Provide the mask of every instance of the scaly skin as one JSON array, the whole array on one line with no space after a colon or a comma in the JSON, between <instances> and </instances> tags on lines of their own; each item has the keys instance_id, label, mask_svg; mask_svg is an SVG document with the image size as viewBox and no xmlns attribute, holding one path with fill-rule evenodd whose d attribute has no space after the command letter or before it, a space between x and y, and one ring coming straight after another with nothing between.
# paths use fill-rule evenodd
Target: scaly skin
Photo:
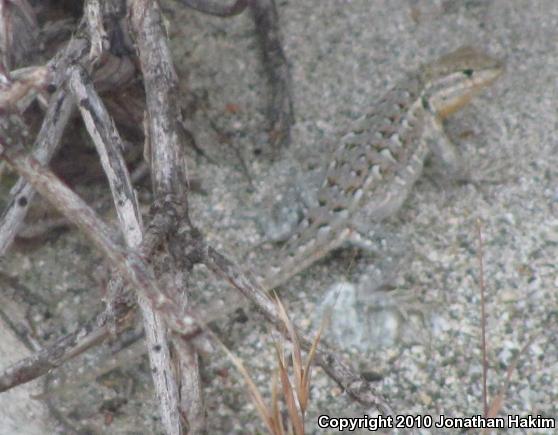
<instances>
[{"instance_id":1,"label":"scaly skin","mask_svg":"<svg viewBox=\"0 0 558 435\"><path fill-rule=\"evenodd\" d=\"M432 151L445 162L450 172L459 174L461 170L457 152L443 134L442 120L465 106L475 94L492 83L502 73L502 66L499 61L469 47L463 47L431 63L425 65L415 73L409 75L386 94L372 110L358 121L355 128L343 138L333 157L318 195L318 205L307 212L304 219L286 244L275 265L271 266L263 284L264 288L271 289L282 284L348 240L358 241L358 235L355 229L355 220L378 222L394 214L399 210L422 171L423 163Z\"/></svg>"}]
</instances>

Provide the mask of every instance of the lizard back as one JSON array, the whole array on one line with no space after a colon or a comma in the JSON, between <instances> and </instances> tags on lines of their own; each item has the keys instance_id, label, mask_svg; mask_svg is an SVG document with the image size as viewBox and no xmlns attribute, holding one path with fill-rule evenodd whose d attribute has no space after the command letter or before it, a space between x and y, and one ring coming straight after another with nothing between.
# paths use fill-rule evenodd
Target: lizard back
<instances>
[{"instance_id":1,"label":"lizard back","mask_svg":"<svg viewBox=\"0 0 558 435\"><path fill-rule=\"evenodd\" d=\"M284 280L279 274L283 275L287 271L291 277L342 244L350 231L349 223L355 212L359 210L364 202L373 198L379 212L384 204L389 205L391 198L397 197L399 190L406 187L409 169L415 152L422 146L419 139L422 127L420 97L420 79L414 75L409 77L390 90L369 113L356 120L352 131L343 137L332 158L317 196L317 205L306 212L305 216L286 243L279 256L277 264L270 267L273 278L267 280L268 286L274 287ZM422 158L414 159L422 165ZM384 214L390 214L387 209Z\"/></svg>"}]
</instances>

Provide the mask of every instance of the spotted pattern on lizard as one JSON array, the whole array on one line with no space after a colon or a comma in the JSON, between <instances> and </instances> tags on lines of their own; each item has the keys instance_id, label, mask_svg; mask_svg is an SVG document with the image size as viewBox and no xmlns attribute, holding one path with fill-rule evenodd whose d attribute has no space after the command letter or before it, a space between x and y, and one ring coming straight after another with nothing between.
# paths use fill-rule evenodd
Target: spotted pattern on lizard
<instances>
[{"instance_id":1,"label":"spotted pattern on lizard","mask_svg":"<svg viewBox=\"0 0 558 435\"><path fill-rule=\"evenodd\" d=\"M272 288L281 284L313 263L354 235L353 220L359 213L371 221L378 222L396 213L403 203L422 171L423 162L432 151L452 166L458 166L457 153L442 132L442 120L466 105L476 93L494 81L502 71L500 62L470 47L463 47L432 63L424 65L416 72L410 74L387 93L373 109L357 121L351 132L344 136L333 156L318 194L318 205L310 209L279 255L277 263L271 266L264 284L266 288Z\"/></svg>"}]
</instances>

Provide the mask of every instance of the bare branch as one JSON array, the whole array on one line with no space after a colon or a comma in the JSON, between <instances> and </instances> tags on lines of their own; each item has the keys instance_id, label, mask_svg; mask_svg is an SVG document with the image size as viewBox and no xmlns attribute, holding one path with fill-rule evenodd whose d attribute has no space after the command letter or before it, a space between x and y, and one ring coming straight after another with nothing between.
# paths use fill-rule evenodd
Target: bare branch
<instances>
[{"instance_id":1,"label":"bare branch","mask_svg":"<svg viewBox=\"0 0 558 435\"><path fill-rule=\"evenodd\" d=\"M278 15L275 0L237 0L228 5L212 0L179 0L186 6L207 14L223 17L228 17L239 14L248 8L252 14L262 54L264 64L271 93L268 109L268 114L270 122L269 131L269 140L272 146L272 156L276 157L278 153L278 148L288 146L291 139L290 129L294 121L294 112L292 92L292 80L287 60L282 46Z\"/></svg>"},{"instance_id":2,"label":"bare branch","mask_svg":"<svg viewBox=\"0 0 558 435\"><path fill-rule=\"evenodd\" d=\"M179 392L175 374L172 368L172 362L168 342L166 324L162 315L154 311L151 307L149 301L142 295L138 295L138 301L143 315L147 345L153 379L158 398L160 402L159 406L164 427L167 434L181 434L182 432L179 412L180 408Z\"/></svg>"},{"instance_id":3,"label":"bare branch","mask_svg":"<svg viewBox=\"0 0 558 435\"><path fill-rule=\"evenodd\" d=\"M201 378L198 374L199 372L199 358L198 353L191 343L179 337L173 341L174 349L177 355L177 378L181 380L180 387L180 392L181 404L180 409L187 412L181 416L185 422L186 427L188 434L198 434L205 433L206 425L206 415Z\"/></svg>"},{"instance_id":4,"label":"bare branch","mask_svg":"<svg viewBox=\"0 0 558 435\"><path fill-rule=\"evenodd\" d=\"M132 248L138 247L142 239L141 213L121 151L123 147L122 141L114 123L92 85L84 69L77 66L71 70L69 84L78 104L89 133L95 144L110 185L121 228L128 246ZM151 307L148 300L139 294L138 301L143 315L147 344L152 370L155 389L160 402L163 423L168 434L180 433L179 406L178 390L172 370L167 338L166 327L163 320Z\"/></svg>"},{"instance_id":5,"label":"bare branch","mask_svg":"<svg viewBox=\"0 0 558 435\"><path fill-rule=\"evenodd\" d=\"M23 384L39 377L60 366L81 353L103 341L108 337L110 333L109 326L104 324L99 317L90 321L73 332L57 340L52 344L27 358L21 360L4 370L0 375L0 392L6 391L18 385ZM121 311L117 312L115 318L118 319L118 326L124 328L132 317L127 315L130 311L130 307L121 306Z\"/></svg>"},{"instance_id":6,"label":"bare branch","mask_svg":"<svg viewBox=\"0 0 558 435\"><path fill-rule=\"evenodd\" d=\"M59 89L51 98L47 112L38 136L33 155L42 164L48 163L58 148L65 127L71 115L73 108L73 102L67 98L65 90ZM31 185L25 179L20 178L11 191L7 206L0 218L0 256L5 255L22 225L35 193Z\"/></svg>"},{"instance_id":7,"label":"bare branch","mask_svg":"<svg viewBox=\"0 0 558 435\"><path fill-rule=\"evenodd\" d=\"M193 9L206 14L223 17L227 17L239 14L245 10L249 0L236 0L229 5L223 5L222 2L217 2L214 0L180 0L181 3L186 6Z\"/></svg>"},{"instance_id":8,"label":"bare branch","mask_svg":"<svg viewBox=\"0 0 558 435\"><path fill-rule=\"evenodd\" d=\"M87 129L94 142L104 170L107 176L122 231L129 247L136 247L140 244L142 237L142 224L140 211L125 162L121 152L124 146L115 125L89 79L85 70L79 66L74 66L69 73L69 85L85 123Z\"/></svg>"},{"instance_id":9,"label":"bare branch","mask_svg":"<svg viewBox=\"0 0 558 435\"><path fill-rule=\"evenodd\" d=\"M290 128L294 121L294 110L292 100L292 80L286 57L282 46L277 9L274 0L249 0L250 8L253 14L256 31L258 35L271 93L271 100L269 106L270 130L270 143L274 146L273 153L277 154L276 147L288 146L290 139Z\"/></svg>"},{"instance_id":10,"label":"bare branch","mask_svg":"<svg viewBox=\"0 0 558 435\"><path fill-rule=\"evenodd\" d=\"M43 66L35 66L18 69L10 72L10 77L4 76L0 82L0 113L12 112L21 113L34 101L37 94L44 91L51 80L51 74L47 67Z\"/></svg>"},{"instance_id":11,"label":"bare branch","mask_svg":"<svg viewBox=\"0 0 558 435\"><path fill-rule=\"evenodd\" d=\"M18 173L24 177L46 198L56 207L62 211L71 221L79 226L85 233L89 234L95 245L112 260L123 265L126 261L123 251L113 239L112 231L99 219L91 208L63 183L49 170L43 167L35 158L25 155L22 151L18 151L14 148L8 148L1 138L0 141L0 154Z\"/></svg>"},{"instance_id":12,"label":"bare branch","mask_svg":"<svg viewBox=\"0 0 558 435\"><path fill-rule=\"evenodd\" d=\"M163 28L161 13L157 2L142 0L133 0L130 4L130 19L138 50L144 82L148 115L146 137L147 143L151 144L150 154L151 176L155 198L162 199L170 195L187 205L187 190L186 161L183 148L185 140L180 124L181 113L177 98L179 86L166 35ZM191 397L180 404L188 408L181 408L181 413L189 425L189 432L193 434L205 432L205 418L197 353L193 347L177 340L173 340L177 349L177 372L181 379L181 394ZM171 317L180 317L180 313L186 306L186 274L177 267L181 260L171 253L170 260L170 270L164 272L161 279L168 284L166 288L176 290L171 298L182 302ZM188 221L187 210L184 206L184 210L178 217ZM190 271L187 266L184 271Z\"/></svg>"},{"instance_id":13,"label":"bare branch","mask_svg":"<svg viewBox=\"0 0 558 435\"><path fill-rule=\"evenodd\" d=\"M181 115L176 97L179 89L177 77L163 27L159 6L157 2L142 0L133 0L130 5L132 29L137 43L145 87L149 122L149 138L152 145L150 159L152 174L153 189L156 197L161 198L168 194L173 194L180 198L185 190L186 178L184 174L185 166L182 149L180 130L177 123Z\"/></svg>"},{"instance_id":14,"label":"bare branch","mask_svg":"<svg viewBox=\"0 0 558 435\"><path fill-rule=\"evenodd\" d=\"M108 36L103 24L102 4L97 0L89 0L85 2L84 13L88 29L88 32L91 38L91 45L89 57L92 61L98 60L104 52L108 51L109 45Z\"/></svg>"},{"instance_id":15,"label":"bare branch","mask_svg":"<svg viewBox=\"0 0 558 435\"><path fill-rule=\"evenodd\" d=\"M64 129L72 113L73 107L73 102L66 98L66 91L60 87L50 99L47 111L34 147L33 156L42 164L47 164L59 148ZM8 205L0 219L0 256L5 255L22 224L34 196L34 190L28 182L21 178L12 189ZM54 87L59 86L65 80L67 68L69 64L85 56L89 46L89 41L81 35L72 39L66 48L62 51L49 62L48 68L52 70L52 81Z\"/></svg>"},{"instance_id":16,"label":"bare branch","mask_svg":"<svg viewBox=\"0 0 558 435\"><path fill-rule=\"evenodd\" d=\"M0 74L4 68L10 69L18 66L28 60L29 56L33 54L37 46L37 37L39 33L38 25L35 13L33 9L29 4L27 0L9 1L3 0L0 4Z\"/></svg>"}]
</instances>

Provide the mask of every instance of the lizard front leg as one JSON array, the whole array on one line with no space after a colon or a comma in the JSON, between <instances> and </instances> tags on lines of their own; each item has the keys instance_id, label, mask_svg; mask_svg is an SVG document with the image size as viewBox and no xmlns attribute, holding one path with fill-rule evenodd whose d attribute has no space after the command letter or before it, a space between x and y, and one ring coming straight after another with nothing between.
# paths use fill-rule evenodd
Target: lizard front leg
<instances>
[{"instance_id":1,"label":"lizard front leg","mask_svg":"<svg viewBox=\"0 0 558 435\"><path fill-rule=\"evenodd\" d=\"M469 171L464 164L464 161L457 147L448 136L444 129L443 123L439 116L432 114L428 114L425 118L424 139L433 155L443 164L444 174L451 179L459 181L466 180L470 180Z\"/></svg>"}]
</instances>

